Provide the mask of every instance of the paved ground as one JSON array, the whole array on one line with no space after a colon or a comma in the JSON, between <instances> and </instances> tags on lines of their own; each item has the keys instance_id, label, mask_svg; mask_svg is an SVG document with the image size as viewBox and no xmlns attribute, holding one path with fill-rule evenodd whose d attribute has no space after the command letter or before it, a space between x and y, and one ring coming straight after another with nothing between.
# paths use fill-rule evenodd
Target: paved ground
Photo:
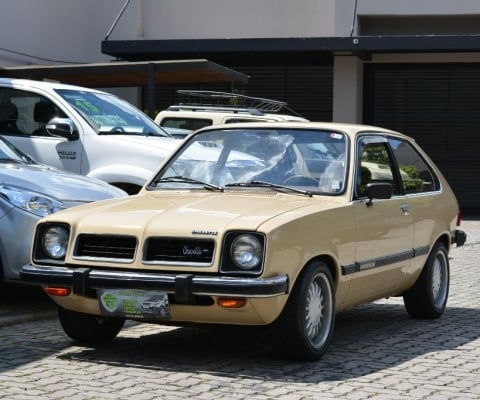
<instances>
[{"instance_id":1,"label":"paved ground","mask_svg":"<svg viewBox=\"0 0 480 400\"><path fill-rule=\"evenodd\" d=\"M463 228L469 235L468 244L451 252L451 289L448 308L440 320L426 321L409 319L400 299L390 299L359 307L338 316L334 339L327 353L320 361L312 363L291 363L276 359L269 349L267 339L256 329L218 329L180 328L130 323L112 344L100 349L77 347L65 336L53 314L53 306L41 293L23 292L18 288L10 289L23 295L28 301L14 301L3 293L0 299L0 399L184 399L279 399L286 400L309 399L370 399L459 400L480 399L480 282L479 273L480 221L464 221Z\"/></svg>"}]
</instances>

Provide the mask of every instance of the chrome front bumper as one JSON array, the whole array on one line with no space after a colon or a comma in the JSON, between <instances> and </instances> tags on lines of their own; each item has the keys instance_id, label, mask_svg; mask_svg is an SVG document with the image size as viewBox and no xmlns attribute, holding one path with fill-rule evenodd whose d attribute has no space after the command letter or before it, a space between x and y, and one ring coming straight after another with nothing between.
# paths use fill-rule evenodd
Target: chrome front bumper
<instances>
[{"instance_id":1,"label":"chrome front bumper","mask_svg":"<svg viewBox=\"0 0 480 400\"><path fill-rule=\"evenodd\" d=\"M150 272L136 272L121 270L102 270L91 268L83 268L39 266L28 264L20 270L20 278L25 282L43 285L71 287L75 295L86 295L89 290L103 288L157 290L175 294L176 301L188 303L192 297L197 295L243 297L251 298L262 297L272 297L287 294L289 289L289 280L287 275L283 275L266 278L204 276L189 274L170 274Z\"/></svg>"}]
</instances>

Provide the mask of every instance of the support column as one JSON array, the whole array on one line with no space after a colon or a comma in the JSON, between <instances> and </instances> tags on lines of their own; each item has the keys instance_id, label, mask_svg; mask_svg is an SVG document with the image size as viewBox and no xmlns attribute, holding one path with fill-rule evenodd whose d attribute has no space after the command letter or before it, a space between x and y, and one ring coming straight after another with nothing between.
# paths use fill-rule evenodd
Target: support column
<instances>
[{"instance_id":1,"label":"support column","mask_svg":"<svg viewBox=\"0 0 480 400\"><path fill-rule=\"evenodd\" d=\"M333 92L333 122L359 123L363 123L363 61L357 57L353 56L334 56L334 63Z\"/></svg>"}]
</instances>

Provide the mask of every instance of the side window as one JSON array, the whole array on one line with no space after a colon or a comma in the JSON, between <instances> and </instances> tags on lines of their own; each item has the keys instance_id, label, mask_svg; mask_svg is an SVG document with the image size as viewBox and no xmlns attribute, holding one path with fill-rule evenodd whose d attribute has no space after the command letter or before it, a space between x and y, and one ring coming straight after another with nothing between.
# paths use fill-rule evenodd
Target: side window
<instances>
[{"instance_id":1,"label":"side window","mask_svg":"<svg viewBox=\"0 0 480 400\"><path fill-rule=\"evenodd\" d=\"M439 180L418 153L409 142L393 139L389 139L390 146L393 150L400 172L400 176L402 184L402 188L405 193L419 193L439 190Z\"/></svg>"},{"instance_id":2,"label":"side window","mask_svg":"<svg viewBox=\"0 0 480 400\"><path fill-rule=\"evenodd\" d=\"M29 136L33 135L50 136L45 129L46 123L55 116L63 117L66 115L60 110L49 100L37 94L21 90L6 88L2 88L0 92L0 132L3 134L12 134Z\"/></svg>"},{"instance_id":3,"label":"side window","mask_svg":"<svg viewBox=\"0 0 480 400\"><path fill-rule=\"evenodd\" d=\"M357 197L366 197L366 187L368 183L391 183L394 194L399 194L399 191L393 162L389 150L387 142L374 142L370 140L361 140L359 144L358 153L357 178L356 191Z\"/></svg>"},{"instance_id":4,"label":"side window","mask_svg":"<svg viewBox=\"0 0 480 400\"><path fill-rule=\"evenodd\" d=\"M213 121L209 119L192 118L164 117L160 123L160 125L164 127L175 128L187 129L193 131L213 124Z\"/></svg>"}]
</instances>

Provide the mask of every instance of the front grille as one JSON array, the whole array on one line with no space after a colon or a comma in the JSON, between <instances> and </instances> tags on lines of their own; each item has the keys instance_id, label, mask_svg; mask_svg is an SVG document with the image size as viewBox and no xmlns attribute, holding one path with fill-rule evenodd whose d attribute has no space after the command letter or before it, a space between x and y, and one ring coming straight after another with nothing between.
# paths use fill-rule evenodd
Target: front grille
<instances>
[{"instance_id":1,"label":"front grille","mask_svg":"<svg viewBox=\"0 0 480 400\"><path fill-rule=\"evenodd\" d=\"M100 259L112 259L119 260L130 261L134 260L137 243L136 238L132 236L114 235L82 234L78 236L76 246L74 253L74 257L80 257Z\"/></svg>"},{"instance_id":2,"label":"front grille","mask_svg":"<svg viewBox=\"0 0 480 400\"><path fill-rule=\"evenodd\" d=\"M144 263L171 263L205 265L212 265L215 243L213 239L183 238L161 237L153 237L148 239L145 246L144 259Z\"/></svg>"}]
</instances>

